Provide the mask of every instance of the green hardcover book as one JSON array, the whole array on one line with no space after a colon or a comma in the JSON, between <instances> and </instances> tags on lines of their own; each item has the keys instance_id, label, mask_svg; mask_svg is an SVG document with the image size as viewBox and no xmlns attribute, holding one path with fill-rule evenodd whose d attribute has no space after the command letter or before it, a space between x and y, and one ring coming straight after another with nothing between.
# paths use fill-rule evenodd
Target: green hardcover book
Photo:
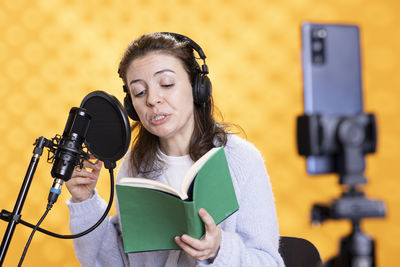
<instances>
[{"instance_id":1,"label":"green hardcover book","mask_svg":"<svg viewBox=\"0 0 400 267\"><path fill-rule=\"evenodd\" d=\"M180 249L174 240L175 236L186 234L199 239L205 232L204 224L198 214L199 208L205 208L217 224L239 209L223 147L211 149L190 168L182 182L181 193L163 183L145 178L123 178L116 186L121 220L124 249L126 253L143 251Z\"/></svg>"}]
</instances>

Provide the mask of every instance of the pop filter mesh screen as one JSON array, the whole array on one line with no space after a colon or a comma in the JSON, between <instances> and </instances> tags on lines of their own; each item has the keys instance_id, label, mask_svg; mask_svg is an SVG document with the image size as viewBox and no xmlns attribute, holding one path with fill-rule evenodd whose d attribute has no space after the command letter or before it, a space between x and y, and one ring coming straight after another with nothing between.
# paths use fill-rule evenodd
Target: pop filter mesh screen
<instances>
[{"instance_id":1,"label":"pop filter mesh screen","mask_svg":"<svg viewBox=\"0 0 400 267\"><path fill-rule=\"evenodd\" d=\"M97 96L92 96L82 105L92 117L85 142L90 152L103 161L108 160L115 161L121 158L125 152L126 143L130 141L127 138L125 124L121 112L115 105L103 97Z\"/></svg>"}]
</instances>

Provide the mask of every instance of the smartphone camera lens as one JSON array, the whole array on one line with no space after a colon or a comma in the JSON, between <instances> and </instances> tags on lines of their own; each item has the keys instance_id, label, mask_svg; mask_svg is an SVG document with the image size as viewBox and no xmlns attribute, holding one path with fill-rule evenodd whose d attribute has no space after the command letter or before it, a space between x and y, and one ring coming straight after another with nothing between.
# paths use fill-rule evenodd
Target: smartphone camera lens
<instances>
[{"instance_id":1,"label":"smartphone camera lens","mask_svg":"<svg viewBox=\"0 0 400 267\"><path fill-rule=\"evenodd\" d=\"M317 40L315 40L314 42L313 40L312 46L313 52L318 52L322 51L323 47L323 45L321 41Z\"/></svg>"},{"instance_id":2,"label":"smartphone camera lens","mask_svg":"<svg viewBox=\"0 0 400 267\"><path fill-rule=\"evenodd\" d=\"M323 39L324 38L327 36L327 33L325 29L317 29L313 30L313 38Z\"/></svg>"},{"instance_id":3,"label":"smartphone camera lens","mask_svg":"<svg viewBox=\"0 0 400 267\"><path fill-rule=\"evenodd\" d=\"M320 65L324 63L324 60L322 55L317 54L317 56L316 54L313 58L313 63L316 64Z\"/></svg>"},{"instance_id":4,"label":"smartphone camera lens","mask_svg":"<svg viewBox=\"0 0 400 267\"><path fill-rule=\"evenodd\" d=\"M312 30L311 39L311 48L312 62L315 64L320 65L325 63L325 39L327 35L327 31L325 29L321 28L317 28Z\"/></svg>"}]
</instances>

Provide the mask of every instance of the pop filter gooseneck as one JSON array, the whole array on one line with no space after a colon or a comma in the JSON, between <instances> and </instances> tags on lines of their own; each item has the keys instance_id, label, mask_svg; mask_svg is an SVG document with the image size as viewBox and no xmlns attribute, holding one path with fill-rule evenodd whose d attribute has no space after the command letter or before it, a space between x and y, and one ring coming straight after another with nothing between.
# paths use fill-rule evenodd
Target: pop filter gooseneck
<instances>
[{"instance_id":1,"label":"pop filter gooseneck","mask_svg":"<svg viewBox=\"0 0 400 267\"><path fill-rule=\"evenodd\" d=\"M95 157L104 162L105 168L112 169L116 167L116 161L123 157L129 148L131 136L131 131L128 118L126 112L117 98L110 94L103 91L95 91L88 94L83 100L80 107L86 109L92 118L85 140L85 144L88 149Z\"/></svg>"}]
</instances>

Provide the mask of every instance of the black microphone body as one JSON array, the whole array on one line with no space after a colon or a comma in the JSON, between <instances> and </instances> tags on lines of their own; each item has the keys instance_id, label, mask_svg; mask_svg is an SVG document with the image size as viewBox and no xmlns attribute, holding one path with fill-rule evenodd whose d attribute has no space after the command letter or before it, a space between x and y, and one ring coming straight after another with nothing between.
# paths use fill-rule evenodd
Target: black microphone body
<instances>
[{"instance_id":1,"label":"black microphone body","mask_svg":"<svg viewBox=\"0 0 400 267\"><path fill-rule=\"evenodd\" d=\"M71 177L74 170L75 166L79 164L79 161L82 150L82 145L84 141L90 124L91 116L87 113L85 109L81 108L73 107L70 111L68 119L59 145L55 153L55 158L51 172L52 177L60 179L64 181L68 181Z\"/></svg>"},{"instance_id":2,"label":"black microphone body","mask_svg":"<svg viewBox=\"0 0 400 267\"><path fill-rule=\"evenodd\" d=\"M68 181L71 177L75 167L79 164L82 152L82 145L85 140L92 116L86 112L86 109L82 108L73 107L70 111L68 119L61 139L55 153L53 166L51 170L51 175L55 179L48 198L49 203L55 203L61 191L61 187L64 181Z\"/></svg>"}]
</instances>

